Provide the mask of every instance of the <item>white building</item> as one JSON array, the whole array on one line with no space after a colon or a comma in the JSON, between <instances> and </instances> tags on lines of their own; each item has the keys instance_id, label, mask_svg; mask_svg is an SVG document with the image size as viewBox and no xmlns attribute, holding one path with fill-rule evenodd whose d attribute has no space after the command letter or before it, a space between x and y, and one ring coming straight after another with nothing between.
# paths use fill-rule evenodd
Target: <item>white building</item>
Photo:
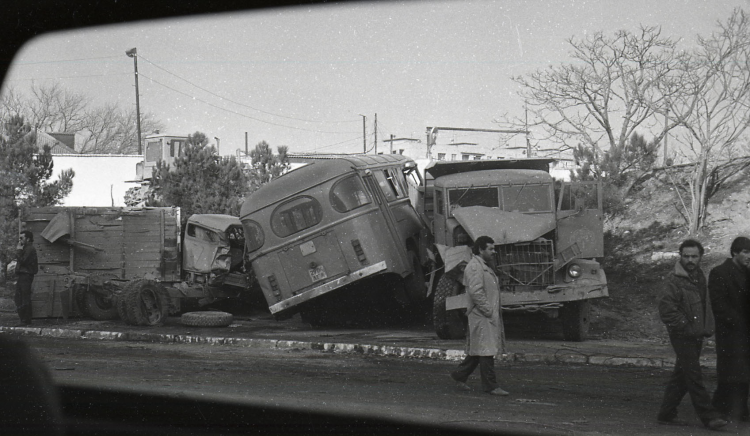
<instances>
[{"instance_id":1,"label":"white building","mask_svg":"<svg viewBox=\"0 0 750 436\"><path fill-rule=\"evenodd\" d=\"M135 179L137 163L144 161L141 155L120 155L70 154L56 154L52 156L54 165L53 175L50 181L56 181L62 170L73 169L75 173L72 192L63 200L62 206L120 207L125 206L124 199L125 192L130 188L138 186L140 184L129 182Z\"/></svg>"}]
</instances>

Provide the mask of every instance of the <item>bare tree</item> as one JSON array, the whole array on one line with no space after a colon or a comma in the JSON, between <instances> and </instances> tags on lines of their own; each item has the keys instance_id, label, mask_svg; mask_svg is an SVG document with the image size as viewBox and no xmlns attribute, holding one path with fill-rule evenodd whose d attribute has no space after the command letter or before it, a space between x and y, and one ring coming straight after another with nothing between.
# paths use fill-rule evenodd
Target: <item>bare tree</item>
<instances>
[{"instance_id":1,"label":"bare tree","mask_svg":"<svg viewBox=\"0 0 750 436\"><path fill-rule=\"evenodd\" d=\"M92 154L96 153L103 154L134 154L138 152L136 110L124 111L116 104L107 104L88 111L82 131L82 139L78 147L79 153ZM142 114L141 125L142 133L147 134L164 128L162 123L156 119L151 113Z\"/></svg>"},{"instance_id":2,"label":"bare tree","mask_svg":"<svg viewBox=\"0 0 750 436\"><path fill-rule=\"evenodd\" d=\"M669 114L671 121L681 126L671 134L681 146L680 151L687 160L694 163L689 183L690 200L686 214L691 233L697 233L704 227L707 215L708 200L729 177L750 165L747 158L737 159L741 156L747 156L748 148L745 134L750 122L750 20L743 10L737 8L725 23L718 23L719 29L708 37L698 37L698 48L681 56L679 66L674 75L679 86L679 92L669 88Z\"/></svg>"},{"instance_id":3,"label":"bare tree","mask_svg":"<svg viewBox=\"0 0 750 436\"><path fill-rule=\"evenodd\" d=\"M62 87L58 81L50 85L40 85L32 84L31 89L32 98L28 102L29 116L34 128L47 132L76 132L81 130L86 116L86 111L91 101L87 96L71 92Z\"/></svg>"},{"instance_id":4,"label":"bare tree","mask_svg":"<svg viewBox=\"0 0 750 436\"><path fill-rule=\"evenodd\" d=\"M44 132L56 132L77 133L76 151L87 154L97 153L102 154L126 154L138 152L136 113L135 109L124 110L116 103L109 103L96 108L87 96L70 92L58 83L50 85L32 85L29 96L25 97L14 89L4 89L0 101L0 120L6 120L13 116L19 115L29 120L32 127ZM152 113L141 114L141 123L142 133L147 134L163 129L164 125Z\"/></svg>"},{"instance_id":5,"label":"bare tree","mask_svg":"<svg viewBox=\"0 0 750 436\"><path fill-rule=\"evenodd\" d=\"M656 116L664 107L663 87L660 83L671 78L669 73L675 66L675 41L661 36L661 30L656 27L641 27L639 32L619 31L611 38L600 32L583 39L568 39L572 52L573 62L538 70L526 76L512 78L521 86L520 95L524 98L533 120L529 128L538 127L544 132L542 140L549 141L562 151L582 147L588 150L595 159L590 169L594 177L607 176L599 165L599 160L605 153L611 156L625 156L614 169L618 172L627 172L637 168L642 159L648 159L651 152L641 155L624 152L632 135L639 130L656 132L652 143L658 143L663 135L675 125L660 126ZM522 124L516 119L514 125Z\"/></svg>"}]
</instances>

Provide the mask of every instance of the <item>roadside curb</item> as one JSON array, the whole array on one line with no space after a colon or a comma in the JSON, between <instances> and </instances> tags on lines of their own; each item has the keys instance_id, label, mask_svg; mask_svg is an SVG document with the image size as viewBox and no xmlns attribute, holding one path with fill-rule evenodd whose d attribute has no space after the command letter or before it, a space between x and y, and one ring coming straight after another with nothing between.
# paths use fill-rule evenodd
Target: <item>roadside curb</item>
<instances>
[{"instance_id":1,"label":"roadside curb","mask_svg":"<svg viewBox=\"0 0 750 436\"><path fill-rule=\"evenodd\" d=\"M52 328L20 327L0 327L0 333L11 333L54 338L122 341L183 344L199 344L233 346L252 348L296 350L311 350L329 353L352 354L407 358L419 358L452 361L462 360L466 354L461 350L360 344L317 342L290 340L240 338L150 333L140 332L117 332ZM628 357L595 354L589 355L578 352L568 353L558 351L549 354L509 353L498 356L498 361L505 363L530 363L590 365L624 367L661 368L672 368L675 362L674 358ZM701 358L701 367L716 368L715 358Z\"/></svg>"}]
</instances>

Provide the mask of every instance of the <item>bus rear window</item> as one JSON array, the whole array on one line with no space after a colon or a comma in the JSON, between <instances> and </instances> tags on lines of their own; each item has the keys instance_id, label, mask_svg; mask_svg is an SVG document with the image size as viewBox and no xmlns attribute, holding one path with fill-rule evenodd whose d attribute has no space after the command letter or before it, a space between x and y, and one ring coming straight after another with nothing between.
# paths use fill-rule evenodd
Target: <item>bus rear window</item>
<instances>
[{"instance_id":1,"label":"bus rear window","mask_svg":"<svg viewBox=\"0 0 750 436\"><path fill-rule=\"evenodd\" d=\"M263 231L261 227L257 222L250 220L246 220L242 222L244 231L244 234L247 251L250 252L254 251L260 248L264 243L264 235Z\"/></svg>"},{"instance_id":2,"label":"bus rear window","mask_svg":"<svg viewBox=\"0 0 750 436\"><path fill-rule=\"evenodd\" d=\"M310 197L299 197L283 204L277 207L272 214L271 219L271 226L274 233L280 237L285 237L316 225L322 220L322 210L319 203L314 199Z\"/></svg>"},{"instance_id":3,"label":"bus rear window","mask_svg":"<svg viewBox=\"0 0 750 436\"><path fill-rule=\"evenodd\" d=\"M336 183L331 190L330 199L332 207L337 211L343 213L354 209L371 202L370 198L365 189L361 181L356 175L352 175L341 180Z\"/></svg>"}]
</instances>

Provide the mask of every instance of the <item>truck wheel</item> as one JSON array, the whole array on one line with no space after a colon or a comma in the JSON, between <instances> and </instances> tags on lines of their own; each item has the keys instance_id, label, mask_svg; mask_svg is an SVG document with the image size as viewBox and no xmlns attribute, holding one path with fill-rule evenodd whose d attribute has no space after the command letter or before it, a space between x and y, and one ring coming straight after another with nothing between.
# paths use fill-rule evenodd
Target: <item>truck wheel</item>
<instances>
[{"instance_id":1,"label":"truck wheel","mask_svg":"<svg viewBox=\"0 0 750 436\"><path fill-rule=\"evenodd\" d=\"M233 321L233 315L227 312L213 311L203 311L201 312L190 312L186 313L181 316L181 324L188 326L205 327L225 327L230 325Z\"/></svg>"},{"instance_id":2,"label":"truck wheel","mask_svg":"<svg viewBox=\"0 0 750 436\"><path fill-rule=\"evenodd\" d=\"M133 286L133 284L137 282L137 280L133 280L128 282L122 291L116 294L116 299L115 304L119 318L127 324L132 325L136 325L136 322L130 320L127 310L126 297L131 290Z\"/></svg>"},{"instance_id":3,"label":"truck wheel","mask_svg":"<svg viewBox=\"0 0 750 436\"><path fill-rule=\"evenodd\" d=\"M74 281L73 285L73 298L74 298L78 313L83 316L87 316L85 303L87 291L87 286L81 283L75 283Z\"/></svg>"},{"instance_id":4,"label":"truck wheel","mask_svg":"<svg viewBox=\"0 0 750 436\"><path fill-rule=\"evenodd\" d=\"M436 333L440 339L460 339L465 338L466 332L467 319L461 310L452 310L448 311L444 308L447 297L458 295L464 292L463 286L458 282L446 276L442 276L439 281L434 294L433 313L433 322Z\"/></svg>"},{"instance_id":5,"label":"truck wheel","mask_svg":"<svg viewBox=\"0 0 750 436\"><path fill-rule=\"evenodd\" d=\"M144 279L139 279L128 285L129 289L125 296L125 309L129 323L134 325L149 326L159 325L163 324L168 315L169 305L169 295L162 285L155 281Z\"/></svg>"},{"instance_id":6,"label":"truck wheel","mask_svg":"<svg viewBox=\"0 0 750 436\"><path fill-rule=\"evenodd\" d=\"M92 318L96 320L109 320L116 319L118 315L114 296L108 298L98 293L89 290L85 295L84 300L84 312Z\"/></svg>"},{"instance_id":7,"label":"truck wheel","mask_svg":"<svg viewBox=\"0 0 750 436\"><path fill-rule=\"evenodd\" d=\"M586 300L582 300L565 303L561 310L561 316L563 331L563 337L565 341L581 342L586 340L588 334L590 322L590 303Z\"/></svg>"}]
</instances>

